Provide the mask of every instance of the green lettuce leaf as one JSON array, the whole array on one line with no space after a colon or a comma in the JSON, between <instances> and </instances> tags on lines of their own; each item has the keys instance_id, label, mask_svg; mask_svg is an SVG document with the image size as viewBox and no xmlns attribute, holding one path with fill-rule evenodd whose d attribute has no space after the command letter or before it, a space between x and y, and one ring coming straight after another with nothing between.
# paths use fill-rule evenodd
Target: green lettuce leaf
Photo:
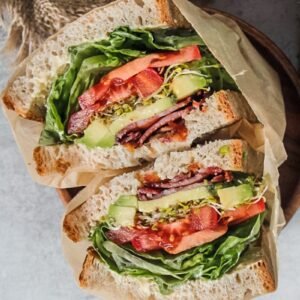
<instances>
[{"instance_id":1,"label":"green lettuce leaf","mask_svg":"<svg viewBox=\"0 0 300 300\"><path fill-rule=\"evenodd\" d=\"M218 61L211 53L206 46L201 48L202 59L191 63L191 68L201 72L211 79L211 83L210 86L216 91L223 89L238 90L237 86L235 82L220 63Z\"/></svg>"},{"instance_id":2,"label":"green lettuce leaf","mask_svg":"<svg viewBox=\"0 0 300 300\"><path fill-rule=\"evenodd\" d=\"M109 266L111 270L123 275L140 276L148 278L156 282L162 294L168 294L172 292L174 287L189 280L203 279L212 280L219 278L224 274L236 266L241 256L245 251L250 243L252 243L258 239L263 221L264 214L260 214L241 224L231 229L222 237L212 242L175 255L169 254L163 251L155 251L148 253L138 253L129 245L125 245L119 246L107 239L105 234L108 229L107 223L101 223L95 228L91 234L91 239L101 261Z\"/></svg>"},{"instance_id":3,"label":"green lettuce leaf","mask_svg":"<svg viewBox=\"0 0 300 300\"><path fill-rule=\"evenodd\" d=\"M174 51L189 45L203 45L203 41L194 31L188 30L179 30L161 29L157 30L137 29L131 29L128 27L119 27L109 34L107 39L94 42L90 42L75 46L69 48L70 59L70 63L66 71L56 79L52 86L48 97L46 106L47 108L45 120L45 126L39 141L40 145L50 145L60 143L68 143L73 141L77 136L67 134L65 129L69 118L72 113L78 110L78 103L77 98L87 89L97 83L103 74L131 60L145 55L158 50L163 50Z\"/></svg>"}]
</instances>

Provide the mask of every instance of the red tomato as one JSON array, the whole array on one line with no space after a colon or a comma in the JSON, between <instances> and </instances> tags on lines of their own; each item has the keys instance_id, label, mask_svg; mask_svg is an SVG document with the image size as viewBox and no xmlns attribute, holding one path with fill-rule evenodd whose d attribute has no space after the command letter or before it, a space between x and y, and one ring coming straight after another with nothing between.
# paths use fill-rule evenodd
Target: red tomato
<instances>
[{"instance_id":1,"label":"red tomato","mask_svg":"<svg viewBox=\"0 0 300 300\"><path fill-rule=\"evenodd\" d=\"M133 84L137 90L141 97L147 97L149 96L159 89L163 83L163 79L162 78L155 70L149 68L142 71L136 75L129 81L133 83Z\"/></svg>"},{"instance_id":2,"label":"red tomato","mask_svg":"<svg viewBox=\"0 0 300 300\"><path fill-rule=\"evenodd\" d=\"M183 48L176 52L172 52L166 53L163 57L163 53L161 56L159 60L152 61L150 65L152 67L156 67L156 68L160 67L169 66L173 64L176 64L188 62L193 60L197 60L201 59L201 55L198 47L196 46L191 46Z\"/></svg>"},{"instance_id":3,"label":"red tomato","mask_svg":"<svg viewBox=\"0 0 300 300\"><path fill-rule=\"evenodd\" d=\"M189 216L190 224L190 228L195 231L198 231L206 229L212 229L218 226L218 214L215 209L209 206L204 206L204 207L193 209L192 213Z\"/></svg>"},{"instance_id":4,"label":"red tomato","mask_svg":"<svg viewBox=\"0 0 300 300\"><path fill-rule=\"evenodd\" d=\"M158 234L153 232L154 233L148 232L150 233L144 233L140 235L135 236L132 240L131 243L135 250L139 252L148 252L148 251L161 249L161 243L162 239L161 238Z\"/></svg>"},{"instance_id":5,"label":"red tomato","mask_svg":"<svg viewBox=\"0 0 300 300\"><path fill-rule=\"evenodd\" d=\"M222 218L226 224L237 224L242 222L256 215L265 211L266 207L263 199L260 199L259 201L252 204L244 204L232 211L227 211L223 214Z\"/></svg>"},{"instance_id":6,"label":"red tomato","mask_svg":"<svg viewBox=\"0 0 300 300\"><path fill-rule=\"evenodd\" d=\"M165 251L171 254L177 254L186 250L190 249L194 247L203 245L204 244L212 241L218 238L223 235L227 232L227 225L218 225L216 228L212 229L207 229L195 232L183 237L182 238L177 244L168 247L164 247Z\"/></svg>"}]
</instances>

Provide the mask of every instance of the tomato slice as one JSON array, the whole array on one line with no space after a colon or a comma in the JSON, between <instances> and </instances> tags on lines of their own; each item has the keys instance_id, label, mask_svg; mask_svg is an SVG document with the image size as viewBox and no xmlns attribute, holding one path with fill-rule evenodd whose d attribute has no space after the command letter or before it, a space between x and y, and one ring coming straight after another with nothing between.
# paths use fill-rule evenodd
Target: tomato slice
<instances>
[{"instance_id":1,"label":"tomato slice","mask_svg":"<svg viewBox=\"0 0 300 300\"><path fill-rule=\"evenodd\" d=\"M137 90L141 97L147 97L149 96L159 89L163 83L163 79L162 78L155 70L149 68L142 71L136 75L130 80L133 84Z\"/></svg>"},{"instance_id":2,"label":"tomato slice","mask_svg":"<svg viewBox=\"0 0 300 300\"><path fill-rule=\"evenodd\" d=\"M254 203L250 204L246 204L242 205L234 210L230 211L226 211L223 215L222 218L226 224L237 224L247 220L248 219L258 214L263 212L266 208L265 203L263 199L260 199L260 200Z\"/></svg>"},{"instance_id":3,"label":"tomato slice","mask_svg":"<svg viewBox=\"0 0 300 300\"><path fill-rule=\"evenodd\" d=\"M177 52L170 52L160 56L159 60L153 61L151 62L150 66L155 68L169 66L173 64L176 64L188 62L193 60L197 60L201 59L201 54L199 48L196 46L190 46L181 49Z\"/></svg>"},{"instance_id":4,"label":"tomato slice","mask_svg":"<svg viewBox=\"0 0 300 300\"><path fill-rule=\"evenodd\" d=\"M179 51L155 53L147 55L129 62L122 66L110 72L102 78L100 82L83 93L79 98L79 104L82 109L86 108L92 105L98 101L102 99L109 90L112 80L116 78L119 80L126 81L137 74L149 68L169 66L169 65L178 63L182 63L201 59L201 55L198 46L190 46L180 49Z\"/></svg>"},{"instance_id":5,"label":"tomato slice","mask_svg":"<svg viewBox=\"0 0 300 300\"><path fill-rule=\"evenodd\" d=\"M121 82L123 83L117 84L115 83L111 85L107 93L104 97L103 99L107 100L104 102L100 101L104 104L109 103L118 102L127 98L135 94L136 94L136 90L134 86L131 82ZM106 106L104 105L101 107L103 108ZM112 82L116 81L117 80L113 80Z\"/></svg>"},{"instance_id":6,"label":"tomato slice","mask_svg":"<svg viewBox=\"0 0 300 300\"><path fill-rule=\"evenodd\" d=\"M143 233L145 234L138 235L133 238L131 242L132 246L134 247L136 251L141 252L146 252L154 250L157 250L162 248L161 246L162 238L156 233Z\"/></svg>"},{"instance_id":7,"label":"tomato slice","mask_svg":"<svg viewBox=\"0 0 300 300\"><path fill-rule=\"evenodd\" d=\"M204 206L204 207L193 209L192 213L189 215L190 225L190 229L196 231L198 231L208 229L212 229L218 226L218 214L215 209L209 206Z\"/></svg>"},{"instance_id":8,"label":"tomato slice","mask_svg":"<svg viewBox=\"0 0 300 300\"><path fill-rule=\"evenodd\" d=\"M183 236L182 238L177 245L164 247L165 251L171 254L177 254L186 250L190 249L194 247L203 245L204 244L212 241L218 238L226 233L228 228L227 225L220 225L213 229L207 229L192 233L186 236Z\"/></svg>"}]
</instances>

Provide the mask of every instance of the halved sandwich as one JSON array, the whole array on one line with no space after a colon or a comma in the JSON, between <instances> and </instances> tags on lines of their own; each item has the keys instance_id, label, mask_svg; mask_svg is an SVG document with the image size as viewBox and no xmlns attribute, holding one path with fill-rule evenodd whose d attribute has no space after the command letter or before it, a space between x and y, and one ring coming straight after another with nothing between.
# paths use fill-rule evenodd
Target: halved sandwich
<instances>
[{"instance_id":1,"label":"halved sandwich","mask_svg":"<svg viewBox=\"0 0 300 300\"><path fill-rule=\"evenodd\" d=\"M264 256L259 238L266 208L266 200L264 196L266 185L261 175L263 156L253 150L241 139L214 141L191 150L166 154L160 157L148 168L116 177L106 184L100 187L99 191L80 206L66 215L63 224L64 230L68 237L75 242L89 238L94 244L88 251L79 280L82 287L101 291L105 293L110 291L127 299L159 299L166 295L173 299L201 299L202 292L204 299L215 297L219 299L242 299L247 293L251 296L273 290L274 286L273 275L267 260ZM256 254L248 261L249 248ZM244 265L237 266L242 259Z\"/></svg>"},{"instance_id":2,"label":"halved sandwich","mask_svg":"<svg viewBox=\"0 0 300 300\"><path fill-rule=\"evenodd\" d=\"M141 6L143 13L151 7L149 18L142 25L130 19L130 13L125 11L119 12L127 21L114 21L104 30L97 19L111 11L110 5L94 11L76 21L50 40L25 63L9 85L4 95L4 103L24 117L45 122L40 138L40 145L33 151L38 173L42 175L65 172L79 168L93 171L101 169L117 169L135 166L155 158L164 153L188 149L197 139L206 137L221 128L229 125L243 118L255 122L256 118L232 79L219 62L215 59L196 32L187 25L175 9L170 9L169 1L148 1ZM141 10L133 0L133 6L129 9L136 13ZM78 36L73 36L73 29L80 32ZM113 5L122 8L122 1ZM178 22L174 22L173 15Z\"/></svg>"}]
</instances>

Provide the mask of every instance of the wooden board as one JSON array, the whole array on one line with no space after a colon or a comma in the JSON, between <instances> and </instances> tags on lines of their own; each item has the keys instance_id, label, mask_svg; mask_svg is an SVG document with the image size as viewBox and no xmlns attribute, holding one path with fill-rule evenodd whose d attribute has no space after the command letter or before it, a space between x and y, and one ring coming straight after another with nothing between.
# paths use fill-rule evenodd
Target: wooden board
<instances>
[{"instance_id":1,"label":"wooden board","mask_svg":"<svg viewBox=\"0 0 300 300\"><path fill-rule=\"evenodd\" d=\"M287 223L300 206L300 128L299 124L300 116L300 79L298 73L284 53L268 37L251 25L240 19L227 13L208 8L204 9L211 14L219 13L229 17L236 21L260 54L264 57L277 72L280 78L286 110L287 128L284 139L284 143L288 154L288 159L280 168L280 185L282 204ZM81 188L72 188L70 189L57 189L60 198L65 205L78 193Z\"/></svg>"}]
</instances>

